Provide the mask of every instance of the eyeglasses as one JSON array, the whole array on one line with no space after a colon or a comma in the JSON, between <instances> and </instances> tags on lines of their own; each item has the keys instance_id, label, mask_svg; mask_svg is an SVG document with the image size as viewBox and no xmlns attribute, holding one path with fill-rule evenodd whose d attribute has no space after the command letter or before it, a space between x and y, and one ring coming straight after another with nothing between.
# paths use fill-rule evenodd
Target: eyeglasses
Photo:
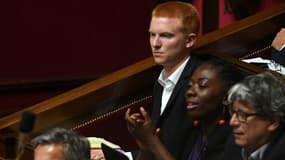
<instances>
[{"instance_id":1,"label":"eyeglasses","mask_svg":"<svg viewBox=\"0 0 285 160\"><path fill-rule=\"evenodd\" d=\"M248 117L253 116L257 116L260 114L256 113L246 113L239 110L235 110L231 107L229 107L229 113L231 117L235 114L236 114L237 119L241 122L246 122Z\"/></svg>"}]
</instances>

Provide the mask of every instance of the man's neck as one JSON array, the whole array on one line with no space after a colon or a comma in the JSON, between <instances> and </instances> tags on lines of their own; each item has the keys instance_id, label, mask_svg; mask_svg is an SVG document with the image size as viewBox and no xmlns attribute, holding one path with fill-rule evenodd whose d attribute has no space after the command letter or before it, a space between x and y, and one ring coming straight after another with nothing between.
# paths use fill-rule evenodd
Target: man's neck
<instances>
[{"instance_id":1,"label":"man's neck","mask_svg":"<svg viewBox=\"0 0 285 160\"><path fill-rule=\"evenodd\" d=\"M255 143L254 146L250 146L246 148L245 149L246 152L250 154L254 152L264 145L270 142L275 137L277 133L276 132L274 133L268 134L268 135L258 141L258 143Z\"/></svg>"},{"instance_id":2,"label":"man's neck","mask_svg":"<svg viewBox=\"0 0 285 160\"><path fill-rule=\"evenodd\" d=\"M186 61L188 57L191 57L189 56L188 56L184 58L178 63L176 63L171 65L167 65L163 66L165 71L164 76L164 78L168 77L180 67L185 61L185 59Z\"/></svg>"}]
</instances>

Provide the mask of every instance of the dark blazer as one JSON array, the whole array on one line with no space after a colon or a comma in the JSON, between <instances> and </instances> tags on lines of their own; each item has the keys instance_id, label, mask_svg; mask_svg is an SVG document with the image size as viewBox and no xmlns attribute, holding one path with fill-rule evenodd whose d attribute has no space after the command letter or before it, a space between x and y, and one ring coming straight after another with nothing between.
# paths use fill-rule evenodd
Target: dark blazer
<instances>
[{"instance_id":1,"label":"dark blazer","mask_svg":"<svg viewBox=\"0 0 285 160\"><path fill-rule=\"evenodd\" d=\"M271 59L275 61L275 62L280 64L284 66L285 66L285 48L284 48L280 51L276 51L278 50L273 49L271 55Z\"/></svg>"},{"instance_id":2,"label":"dark blazer","mask_svg":"<svg viewBox=\"0 0 285 160\"><path fill-rule=\"evenodd\" d=\"M285 134L284 129L280 129L279 133L276 136L270 143L264 153L263 156L262 160L281 160L285 159L285 153L284 149L285 143ZM242 160L241 153L241 148L234 144L234 140L232 137L231 140L229 142L226 146L227 149L224 156L223 160L229 160L227 159L236 160Z\"/></svg>"},{"instance_id":3,"label":"dark blazer","mask_svg":"<svg viewBox=\"0 0 285 160\"><path fill-rule=\"evenodd\" d=\"M263 159L261 160L280 160L285 159L285 153L284 149L285 145L285 136L284 129L280 129L280 131L279 133L269 145L265 152L264 151Z\"/></svg>"},{"instance_id":4,"label":"dark blazer","mask_svg":"<svg viewBox=\"0 0 285 160\"><path fill-rule=\"evenodd\" d=\"M153 102L152 113L151 117L154 124L157 128L160 128L160 139L165 146L171 154L175 156L181 150L180 146L176 141L180 138L184 137L177 137L176 131L183 123L187 123L189 125L190 122L185 119L186 111L186 104L185 95L187 88L188 82L197 66L201 64L202 59L196 56L192 55L187 63L176 85L170 98L162 115L160 115L160 110L163 87L157 82L155 83L153 93ZM178 146L174 146L173 143L178 144Z\"/></svg>"},{"instance_id":5,"label":"dark blazer","mask_svg":"<svg viewBox=\"0 0 285 160\"><path fill-rule=\"evenodd\" d=\"M207 144L203 149L201 153L201 160L221 160L224 154L225 149L225 145L228 141L232 132L232 130L228 123L224 125L217 125L215 129L211 132L208 138ZM183 148L184 150L182 154L182 157L179 158L179 160L187 160L190 155L193 148L195 144L197 139L199 138L201 133L200 134L199 128L195 127L194 127L188 132L188 136L184 141L185 143Z\"/></svg>"}]
</instances>

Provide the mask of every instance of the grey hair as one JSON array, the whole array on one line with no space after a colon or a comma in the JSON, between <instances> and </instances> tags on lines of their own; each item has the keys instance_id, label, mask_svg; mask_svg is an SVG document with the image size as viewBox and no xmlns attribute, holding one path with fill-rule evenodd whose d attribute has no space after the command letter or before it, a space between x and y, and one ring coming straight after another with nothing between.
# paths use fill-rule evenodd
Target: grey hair
<instances>
[{"instance_id":1,"label":"grey hair","mask_svg":"<svg viewBox=\"0 0 285 160\"><path fill-rule=\"evenodd\" d=\"M228 99L229 105L236 101L240 101L244 103L252 104L254 106L257 113L267 118L271 119L276 116L280 117L282 122L285 123L285 87L283 79L280 79L268 72L264 72L259 74L247 76L244 80L238 83L231 88L228 93Z\"/></svg>"},{"instance_id":2,"label":"grey hair","mask_svg":"<svg viewBox=\"0 0 285 160\"><path fill-rule=\"evenodd\" d=\"M37 146L54 144L63 146L64 154L66 160L90 160L90 146L89 141L85 138L80 136L76 133L74 131L62 128L54 128L50 130L49 130L41 135L38 136L31 141L35 149Z\"/></svg>"}]
</instances>

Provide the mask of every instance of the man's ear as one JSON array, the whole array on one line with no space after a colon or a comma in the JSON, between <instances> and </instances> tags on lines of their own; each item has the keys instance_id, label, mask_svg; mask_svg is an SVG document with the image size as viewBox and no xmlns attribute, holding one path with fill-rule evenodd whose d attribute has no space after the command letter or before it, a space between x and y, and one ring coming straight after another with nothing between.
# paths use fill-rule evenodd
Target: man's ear
<instances>
[{"instance_id":1,"label":"man's ear","mask_svg":"<svg viewBox=\"0 0 285 160\"><path fill-rule=\"evenodd\" d=\"M272 132L276 130L280 125L281 118L277 116L275 116L271 121L269 127L268 125L268 130Z\"/></svg>"},{"instance_id":2,"label":"man's ear","mask_svg":"<svg viewBox=\"0 0 285 160\"><path fill-rule=\"evenodd\" d=\"M189 33L187 36L186 42L186 46L187 48L191 48L195 43L197 39L197 35L194 33Z\"/></svg>"}]
</instances>

